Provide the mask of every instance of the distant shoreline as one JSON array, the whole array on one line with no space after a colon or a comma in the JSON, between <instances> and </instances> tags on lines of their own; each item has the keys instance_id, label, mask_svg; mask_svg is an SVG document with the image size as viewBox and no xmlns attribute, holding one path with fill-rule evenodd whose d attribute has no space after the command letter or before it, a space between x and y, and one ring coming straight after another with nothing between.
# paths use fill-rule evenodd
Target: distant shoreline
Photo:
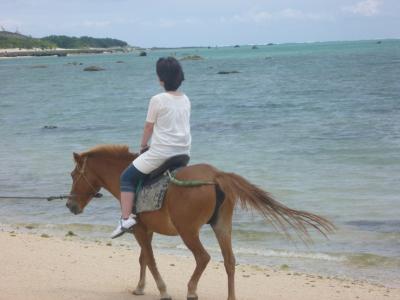
<instances>
[{"instance_id":1,"label":"distant shoreline","mask_svg":"<svg viewBox=\"0 0 400 300\"><path fill-rule=\"evenodd\" d=\"M354 42L360 42L378 44L395 41L399 39L376 39L377 40L341 41L308 42L298 43L285 43L253 44L234 45L204 46L160 47L136 47L132 46L126 47L98 48L89 48L69 49L59 48L53 49L31 48L33 49L20 48L4 49L0 48L0 58L13 58L18 57L41 56L64 56L78 54L93 54L116 53L130 53L136 51L146 51L169 50L198 49L209 49L231 47L235 48L246 47L281 46L286 46L302 44L313 44L317 45L322 44L329 44L333 43L344 44Z\"/></svg>"},{"instance_id":2,"label":"distant shoreline","mask_svg":"<svg viewBox=\"0 0 400 300\"><path fill-rule=\"evenodd\" d=\"M66 56L72 54L92 54L115 53L127 53L132 52L136 50L141 50L138 48L132 48L119 47L115 48L96 48L74 49L64 49L60 48L54 49L41 49L37 48L31 49L21 49L17 48L11 49L0 49L0 57L7 57L9 58L14 57L37 56L57 56L61 57Z\"/></svg>"}]
</instances>

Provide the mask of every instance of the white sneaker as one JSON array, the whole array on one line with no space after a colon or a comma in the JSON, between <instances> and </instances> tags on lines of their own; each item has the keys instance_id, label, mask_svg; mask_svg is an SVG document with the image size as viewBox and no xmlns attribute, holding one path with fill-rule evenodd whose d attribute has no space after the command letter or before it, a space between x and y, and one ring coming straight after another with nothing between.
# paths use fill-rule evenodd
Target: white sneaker
<instances>
[{"instance_id":1,"label":"white sneaker","mask_svg":"<svg viewBox=\"0 0 400 300\"><path fill-rule=\"evenodd\" d=\"M113 239L118 237L122 235L126 232L131 230L131 229L136 223L136 221L132 214L127 218L129 219L123 219L121 218L117 227L112 233L110 237Z\"/></svg>"}]
</instances>

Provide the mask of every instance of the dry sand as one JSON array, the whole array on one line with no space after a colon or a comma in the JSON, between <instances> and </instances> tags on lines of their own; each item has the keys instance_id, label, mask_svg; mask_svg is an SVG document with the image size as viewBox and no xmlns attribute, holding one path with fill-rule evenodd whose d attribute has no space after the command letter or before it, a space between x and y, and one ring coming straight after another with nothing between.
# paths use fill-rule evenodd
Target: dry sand
<instances>
[{"instance_id":1,"label":"dry sand","mask_svg":"<svg viewBox=\"0 0 400 300\"><path fill-rule=\"evenodd\" d=\"M20 232L4 232L0 233L0 279L0 300L55 299L72 299L115 300L119 299L142 300L159 299L159 294L149 271L145 296L132 296L132 291L136 285L139 276L138 251L129 249L125 246L121 246L119 241L113 241L113 244L80 240L77 236L64 238ZM265 299L272 300L283 299L287 300L358 299L368 300L385 299L400 299L400 289L386 287L361 281L337 279L288 271L268 269L246 265L239 265L236 269L236 285L237 299ZM186 299L186 285L194 266L193 258L157 254L158 267L168 287L169 294L175 299ZM198 290L199 299L205 300L226 299L227 293L226 276L222 262L210 262L200 282Z\"/></svg>"}]
</instances>

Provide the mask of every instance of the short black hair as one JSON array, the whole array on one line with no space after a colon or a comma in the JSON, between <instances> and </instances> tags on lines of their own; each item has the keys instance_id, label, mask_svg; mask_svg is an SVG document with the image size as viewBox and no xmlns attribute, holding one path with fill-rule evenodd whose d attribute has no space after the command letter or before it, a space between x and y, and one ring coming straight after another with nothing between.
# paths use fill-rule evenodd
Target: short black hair
<instances>
[{"instance_id":1,"label":"short black hair","mask_svg":"<svg viewBox=\"0 0 400 300\"><path fill-rule=\"evenodd\" d=\"M171 57L163 57L158 59L156 66L156 70L160 81L164 82L164 87L166 91L176 91L184 80L184 74L181 66L179 62L175 58Z\"/></svg>"}]
</instances>

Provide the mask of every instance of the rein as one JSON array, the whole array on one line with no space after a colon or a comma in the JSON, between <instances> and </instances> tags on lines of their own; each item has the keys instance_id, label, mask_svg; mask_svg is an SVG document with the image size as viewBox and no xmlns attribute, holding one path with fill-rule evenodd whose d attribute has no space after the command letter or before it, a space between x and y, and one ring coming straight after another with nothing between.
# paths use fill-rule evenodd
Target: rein
<instances>
[{"instance_id":1,"label":"rein","mask_svg":"<svg viewBox=\"0 0 400 300\"><path fill-rule=\"evenodd\" d=\"M72 189L73 189L77 182L82 178L84 179L89 186L93 191L93 193L84 194L87 195L91 195L95 198L101 198L103 195L97 191L87 178L85 174L85 170L88 157L86 156L83 161L82 169L81 167L80 169L78 163L76 164L76 168L79 173L79 177L75 180L74 181L72 185ZM78 196L76 195L83 195L81 194L72 194L68 196L69 198L76 197Z\"/></svg>"},{"instance_id":2,"label":"rein","mask_svg":"<svg viewBox=\"0 0 400 300\"><path fill-rule=\"evenodd\" d=\"M67 199L72 197L76 197L78 195L84 195L82 194L67 194L69 195L50 196L47 197L43 196L0 196L0 199L20 199L39 200L43 200L52 201L58 199ZM86 195L93 195L94 198L101 198L103 195L101 193L98 193L94 194L83 194Z\"/></svg>"}]
</instances>

